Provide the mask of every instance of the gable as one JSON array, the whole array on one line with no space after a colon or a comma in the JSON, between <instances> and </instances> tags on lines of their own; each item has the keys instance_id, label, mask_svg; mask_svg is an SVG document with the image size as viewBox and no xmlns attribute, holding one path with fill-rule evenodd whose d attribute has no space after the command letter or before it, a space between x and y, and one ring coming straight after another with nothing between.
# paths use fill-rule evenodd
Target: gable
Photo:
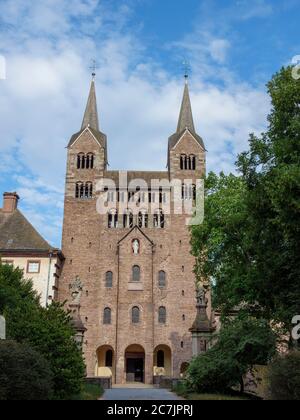
<instances>
[{"instance_id":1,"label":"gable","mask_svg":"<svg viewBox=\"0 0 300 420\"><path fill-rule=\"evenodd\" d=\"M89 138L93 141L99 146L106 149L106 141L107 143L106 135L100 132L98 132L90 127L88 127L84 129L77 133L72 136L68 145L67 148L71 148L75 146L75 144L83 138Z\"/></svg>"}]
</instances>

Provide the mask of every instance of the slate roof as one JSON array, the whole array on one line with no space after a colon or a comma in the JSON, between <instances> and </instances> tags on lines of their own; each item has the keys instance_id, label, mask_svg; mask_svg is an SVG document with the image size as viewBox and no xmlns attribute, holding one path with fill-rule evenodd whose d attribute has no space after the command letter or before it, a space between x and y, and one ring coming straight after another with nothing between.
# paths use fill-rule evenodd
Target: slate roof
<instances>
[{"instance_id":1,"label":"slate roof","mask_svg":"<svg viewBox=\"0 0 300 420\"><path fill-rule=\"evenodd\" d=\"M99 124L96 95L95 84L94 78L91 83L91 85L88 99L86 109L84 115L81 129L83 129L89 126L93 129L99 132L100 131Z\"/></svg>"},{"instance_id":2,"label":"slate roof","mask_svg":"<svg viewBox=\"0 0 300 420\"><path fill-rule=\"evenodd\" d=\"M54 249L36 230L18 209L11 213L4 213L0 208L0 250L5 251L49 251Z\"/></svg>"}]
</instances>

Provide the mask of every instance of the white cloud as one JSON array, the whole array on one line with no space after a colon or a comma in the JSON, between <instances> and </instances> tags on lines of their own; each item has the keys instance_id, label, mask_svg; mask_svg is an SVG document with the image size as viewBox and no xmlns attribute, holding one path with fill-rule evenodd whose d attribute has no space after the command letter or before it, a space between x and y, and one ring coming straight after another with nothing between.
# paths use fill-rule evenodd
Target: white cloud
<instances>
[{"instance_id":1,"label":"white cloud","mask_svg":"<svg viewBox=\"0 0 300 420\"><path fill-rule=\"evenodd\" d=\"M130 15L130 9L123 5L114 10L111 6L104 15L102 2L94 0L53 0L26 2L19 0L6 0L0 4L0 14L4 29L0 31L0 47L6 54L8 66L8 79L0 82L0 125L1 129L0 150L0 171L3 176L10 176L22 197L21 206L40 231L57 244L61 222L66 158L66 146L70 136L80 128L89 86L88 62L91 57L95 57L100 67L97 76L97 93L99 104L101 130L108 135L110 165L116 169L164 169L167 161L167 140L176 128L183 87L183 82L166 73L163 69L144 54L144 47L131 31L126 31L126 20ZM231 45L227 39L196 31L180 41L172 44L172 48L187 50L194 70L191 87L195 121L200 135L204 138L208 152L208 170L234 170L235 154L247 147L248 134L252 131L259 132L264 129L269 103L263 91L236 81L226 64ZM206 82L209 75L222 81L222 86ZM96 34L94 38L86 35L89 31L87 22ZM78 22L79 17L81 22L75 31L73 18Z\"/></svg>"}]
</instances>

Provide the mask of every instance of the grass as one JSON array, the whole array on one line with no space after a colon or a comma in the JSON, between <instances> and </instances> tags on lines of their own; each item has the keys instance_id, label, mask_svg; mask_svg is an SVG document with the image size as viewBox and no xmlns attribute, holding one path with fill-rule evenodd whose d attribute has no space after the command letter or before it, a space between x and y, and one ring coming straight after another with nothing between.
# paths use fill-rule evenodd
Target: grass
<instances>
[{"instance_id":1,"label":"grass","mask_svg":"<svg viewBox=\"0 0 300 420\"><path fill-rule=\"evenodd\" d=\"M82 388L82 390L81 394L73 398L73 400L93 401L97 400L102 396L104 392L103 388L99 385L89 384L84 384Z\"/></svg>"}]
</instances>

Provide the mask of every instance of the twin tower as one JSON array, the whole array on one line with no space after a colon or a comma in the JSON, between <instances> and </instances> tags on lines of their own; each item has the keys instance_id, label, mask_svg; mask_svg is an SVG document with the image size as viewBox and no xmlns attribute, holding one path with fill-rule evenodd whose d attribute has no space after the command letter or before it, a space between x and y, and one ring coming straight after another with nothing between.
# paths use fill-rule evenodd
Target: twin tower
<instances>
[{"instance_id":1,"label":"twin tower","mask_svg":"<svg viewBox=\"0 0 300 420\"><path fill-rule=\"evenodd\" d=\"M194 267L195 261L190 252L190 234L185 214L176 214L173 210L165 212L165 205L172 199L167 187L150 188L151 180L159 180L164 185L175 179L182 183L182 201L195 200L195 191L186 187L185 183L188 178L193 186L204 177L206 169L206 152L203 140L195 131L188 85L186 81L177 129L168 142L168 170L160 172L129 171L126 175L129 184L120 183L119 171L108 171L107 137L100 129L98 115L95 82L93 78L81 130L71 137L68 148L62 249L66 258L59 286L59 299L72 311L87 366L87 377L111 377L113 383L142 382L150 384L159 382L162 377L177 378L183 373L192 357L192 338L190 330L196 318L196 307ZM97 206L100 194L106 194L108 212L99 212ZM112 192L107 186L99 192L97 186L102 179L111 180L115 187ZM130 202L136 202L137 212L130 209ZM133 181L143 179L140 187Z\"/></svg>"}]
</instances>

